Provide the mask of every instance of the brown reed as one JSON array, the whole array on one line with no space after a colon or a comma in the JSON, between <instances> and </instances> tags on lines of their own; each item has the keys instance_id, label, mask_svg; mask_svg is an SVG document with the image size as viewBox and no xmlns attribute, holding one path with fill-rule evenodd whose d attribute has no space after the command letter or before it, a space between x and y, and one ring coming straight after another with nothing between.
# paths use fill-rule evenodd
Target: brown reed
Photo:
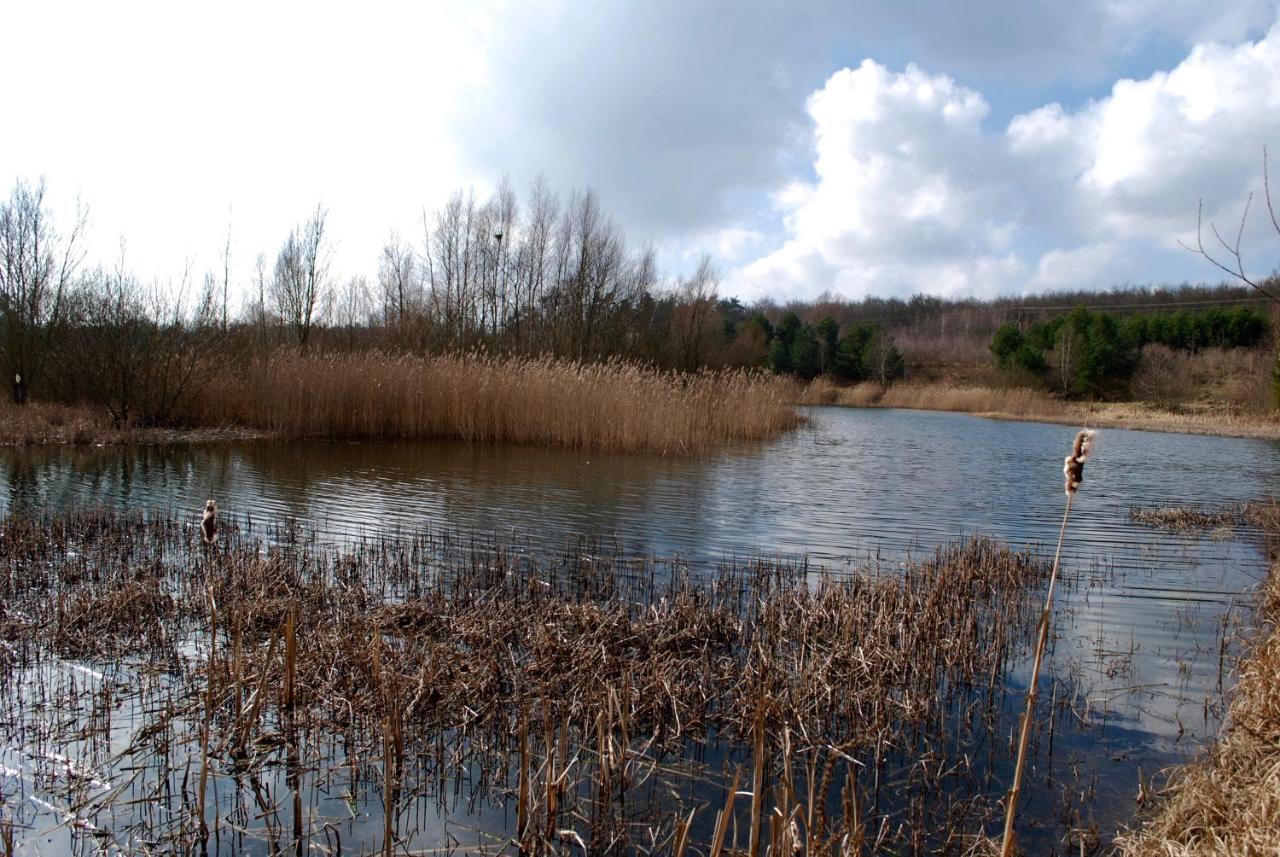
<instances>
[{"instance_id":1,"label":"brown reed","mask_svg":"<svg viewBox=\"0 0 1280 857\"><path fill-rule=\"evenodd\" d=\"M281 350L243 374L227 372L203 391L184 418L194 425L230 425L268 431L281 437L386 438L444 438L475 442L501 442L668 454L697 452L729 443L772 439L801 421L789 403L795 398L794 382L760 372L740 370L673 373L617 361L583 365L549 358L502 358L476 352L428 357L395 353L319 354Z\"/></svg>"},{"instance_id":2,"label":"brown reed","mask_svg":"<svg viewBox=\"0 0 1280 857\"><path fill-rule=\"evenodd\" d=\"M0 630L15 654L10 673L65 655L181 665L181 639L211 637L211 657L166 673L166 682L138 684L136 735L127 754L86 755L86 764L156 772L124 795L114 812L149 806L174 775L173 749L195 745L207 728L210 780L243 782L281 762L357 791L361 781L381 785L382 841L361 843L366 853L411 847L412 833L398 832L399 795L424 795L429 784L466 775L476 794L517 803L515 839L529 854L550 854L553 842L586 842L592 851L624 851L643 838L647 850L727 853L742 848L774 853L803 842L809 853L828 853L854 841L870 852L954 839L938 782L962 765L920 766L915 760L943 758L961 731L990 729L1001 700L986 690L1030 630L1033 593L1049 572L1045 564L982 539L950 547L887 574L828 575L803 564L757 559L701 570L611 555L594 545L542 557L428 535L370 540L341 552L275 534L269 549L246 528L231 528L218 554L203 551L196 531L168 518L91 512L0 520ZM170 815L136 821L136 835L188 846L197 794ZM693 762L718 747L752 757L751 805L744 816L729 755L718 772ZM280 799L264 793L258 819L212 813L210 835L257 825L287 838L273 811ZM683 802L691 783L728 788L713 830L694 827L705 797ZM49 700L33 690L22 704L0 691L0 704L32 734ZM131 610L115 610L121 590L141 577L165 597L135 599ZM290 773L295 843L323 833L304 826L296 775ZM74 747L95 747L90 726L75 726ZM972 796L984 810L967 817L979 827L996 803ZM42 740L66 755L73 750L55 730ZM758 833L738 843L735 834L748 824ZM341 742L342 752L323 751L325 740ZM179 830L166 827L168 818L188 819ZM100 617L86 634L85 613Z\"/></svg>"},{"instance_id":3,"label":"brown reed","mask_svg":"<svg viewBox=\"0 0 1280 857\"><path fill-rule=\"evenodd\" d=\"M1094 446L1095 431L1083 428L1075 437L1071 452L1064 460L1064 473L1066 502L1044 604L1039 621L1032 669L1028 685L1026 705L1022 721L1014 777L1006 801L1006 814L1001 846L1001 857L1011 857L1014 851L1015 839L1014 825L1032 722L1038 696L1038 681L1048 637L1055 585L1057 580L1062 548L1069 519L1072 501L1083 480L1083 468Z\"/></svg>"}]
</instances>

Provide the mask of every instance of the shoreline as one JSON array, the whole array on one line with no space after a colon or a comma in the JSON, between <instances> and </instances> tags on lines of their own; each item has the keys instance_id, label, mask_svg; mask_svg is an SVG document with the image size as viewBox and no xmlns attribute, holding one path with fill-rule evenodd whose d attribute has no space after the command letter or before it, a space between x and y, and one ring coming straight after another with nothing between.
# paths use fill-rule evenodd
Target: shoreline
<instances>
[{"instance_id":1,"label":"shoreline","mask_svg":"<svg viewBox=\"0 0 1280 857\"><path fill-rule=\"evenodd\" d=\"M1175 412L1161 409L1139 402L1111 402L1087 404L1056 399L1038 390L1022 388L1002 389L973 386L954 386L940 383L920 384L897 384L884 389L871 383L839 388L816 381L806 389L796 404L807 405L917 410L968 414L980 418L1005 421L1050 423L1054 424L1269 440L1280 440L1280 420L1263 414L1249 414L1216 410L1209 406Z\"/></svg>"},{"instance_id":2,"label":"shoreline","mask_svg":"<svg viewBox=\"0 0 1280 857\"><path fill-rule=\"evenodd\" d=\"M1113 428L1166 433L1177 433L1236 438L1280 440L1280 422L1256 421L1237 417L1224 419L1219 417L1158 412L1114 414L1095 410L1088 418L1087 426L1093 428ZM1036 422L1080 426L1083 420L1051 415L1028 416L997 411L987 412L967 412L976 417L1003 421Z\"/></svg>"}]
</instances>

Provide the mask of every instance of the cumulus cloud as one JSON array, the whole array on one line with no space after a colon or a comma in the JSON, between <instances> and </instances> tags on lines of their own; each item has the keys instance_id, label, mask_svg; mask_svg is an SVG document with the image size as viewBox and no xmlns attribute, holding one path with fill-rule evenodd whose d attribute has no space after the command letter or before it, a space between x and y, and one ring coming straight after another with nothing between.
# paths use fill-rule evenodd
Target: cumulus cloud
<instances>
[{"instance_id":1,"label":"cumulus cloud","mask_svg":"<svg viewBox=\"0 0 1280 857\"><path fill-rule=\"evenodd\" d=\"M838 65L868 55L899 68L908 61L950 74L972 86L988 86L1021 105L1044 87L1062 85L1077 93L1110 78L1154 44L1182 49L1208 34L1238 39L1275 19L1275 0L1242 0L1228 9L1207 0L1092 0L1071 4L1045 0L891 3L874 0L816 0L802 4L754 0L731 3L649 0L585 6L565 0L497 5L500 21L482 41L485 71L463 83L464 95L455 102L460 154L472 172L508 171L520 184L543 172L558 187L592 185L626 225L644 239L684 238L725 224L776 191L794 174L791 154L806 129L805 99Z\"/></svg>"},{"instance_id":2,"label":"cumulus cloud","mask_svg":"<svg viewBox=\"0 0 1280 857\"><path fill-rule=\"evenodd\" d=\"M704 255L711 256L719 265L735 265L748 260L759 252L767 237L764 233L754 229L738 227L729 227L721 229L714 229L695 236L685 243L681 255L682 261L695 263Z\"/></svg>"},{"instance_id":3,"label":"cumulus cloud","mask_svg":"<svg viewBox=\"0 0 1280 857\"><path fill-rule=\"evenodd\" d=\"M1206 217L1224 223L1238 217L1250 192L1261 186L1261 146L1280 141L1280 28L1276 25L1260 40L1233 45L1211 43L1195 46L1173 70L1115 83L1107 95L1073 110L1054 103L1017 115L1002 128L983 129L989 106L981 93L910 64L899 73L870 60L832 75L806 104L813 131L813 180L794 183L772 197L785 239L770 252L731 271L726 288L750 298L781 294L814 296L829 289L851 296L888 292L985 295L1030 289L1105 286L1149 272L1148 280L1179 268L1197 280L1214 274L1177 244L1195 242L1196 200L1204 199ZM1275 243L1258 217L1245 239L1264 271L1274 263Z\"/></svg>"}]
</instances>

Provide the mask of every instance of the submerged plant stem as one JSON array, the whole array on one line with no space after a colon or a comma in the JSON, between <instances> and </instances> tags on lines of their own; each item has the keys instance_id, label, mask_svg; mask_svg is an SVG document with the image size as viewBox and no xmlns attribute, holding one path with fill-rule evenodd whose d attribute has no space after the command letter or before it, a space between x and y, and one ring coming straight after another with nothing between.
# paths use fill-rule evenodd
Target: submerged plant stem
<instances>
[{"instance_id":1,"label":"submerged plant stem","mask_svg":"<svg viewBox=\"0 0 1280 857\"><path fill-rule=\"evenodd\" d=\"M1026 706L1023 716L1013 783L1008 794L1005 823L1001 849L1001 857L1009 857L1013 854L1014 840L1014 826L1032 720L1038 696L1038 679L1047 642L1054 591L1060 562L1060 558L1074 493L1067 493L1067 499L1051 572L1045 604L1040 618L1032 672L1029 683Z\"/></svg>"}]
</instances>

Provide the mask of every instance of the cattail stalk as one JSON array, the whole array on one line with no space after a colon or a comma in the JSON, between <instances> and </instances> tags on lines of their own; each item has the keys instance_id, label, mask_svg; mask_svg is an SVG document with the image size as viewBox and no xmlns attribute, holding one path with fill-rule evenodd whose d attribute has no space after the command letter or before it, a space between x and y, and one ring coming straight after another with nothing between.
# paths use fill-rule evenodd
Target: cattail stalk
<instances>
[{"instance_id":1,"label":"cattail stalk","mask_svg":"<svg viewBox=\"0 0 1280 857\"><path fill-rule=\"evenodd\" d=\"M213 716L213 689L215 662L215 650L218 630L217 625L217 606L212 585L207 592L210 619L209 652L207 665L204 719L201 732L201 768L198 787L197 812L197 819L202 839L208 837L208 827L205 818L206 796L209 768L209 751L210 729Z\"/></svg>"},{"instance_id":2,"label":"cattail stalk","mask_svg":"<svg viewBox=\"0 0 1280 857\"><path fill-rule=\"evenodd\" d=\"M1064 468L1066 502L1044 606L1040 618L1026 705L1022 720L1020 737L1013 782L1007 797L1006 816L1000 857L1012 857L1014 845L1014 826L1032 720L1038 696L1038 680L1048 636L1051 612L1062 547L1074 496L1083 479L1083 466L1093 448L1094 431L1086 429L1076 435L1071 454L1065 459Z\"/></svg>"}]
</instances>

